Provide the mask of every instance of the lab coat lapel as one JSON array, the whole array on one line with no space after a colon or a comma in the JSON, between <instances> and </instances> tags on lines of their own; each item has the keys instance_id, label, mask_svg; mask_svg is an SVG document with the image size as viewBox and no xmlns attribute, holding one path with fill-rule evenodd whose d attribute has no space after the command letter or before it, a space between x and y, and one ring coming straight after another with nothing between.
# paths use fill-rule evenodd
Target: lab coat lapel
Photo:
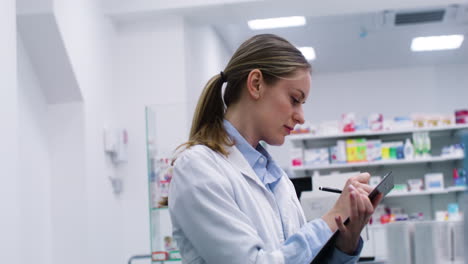
<instances>
[{"instance_id":1,"label":"lab coat lapel","mask_svg":"<svg viewBox=\"0 0 468 264\"><path fill-rule=\"evenodd\" d=\"M227 148L229 154L227 158L228 161L236 168L240 170L240 171L244 176L249 178L255 182L264 189L266 190L266 188L254 171L248 162L242 154L238 149L237 147L233 146Z\"/></svg>"}]
</instances>

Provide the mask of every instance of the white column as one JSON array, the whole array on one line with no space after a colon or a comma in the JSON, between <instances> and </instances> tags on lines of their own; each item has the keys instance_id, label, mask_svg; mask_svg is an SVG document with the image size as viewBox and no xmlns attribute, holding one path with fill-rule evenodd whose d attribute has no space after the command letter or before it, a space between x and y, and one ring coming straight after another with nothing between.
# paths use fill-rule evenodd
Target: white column
<instances>
[{"instance_id":1,"label":"white column","mask_svg":"<svg viewBox=\"0 0 468 264\"><path fill-rule=\"evenodd\" d=\"M0 134L1 138L0 149L0 210L1 214L0 221L0 262L12 264L20 262L19 232L20 212L18 174L18 120L18 98L16 69L17 65L16 52L16 19L15 0L2 0L0 3L0 114Z\"/></svg>"}]
</instances>

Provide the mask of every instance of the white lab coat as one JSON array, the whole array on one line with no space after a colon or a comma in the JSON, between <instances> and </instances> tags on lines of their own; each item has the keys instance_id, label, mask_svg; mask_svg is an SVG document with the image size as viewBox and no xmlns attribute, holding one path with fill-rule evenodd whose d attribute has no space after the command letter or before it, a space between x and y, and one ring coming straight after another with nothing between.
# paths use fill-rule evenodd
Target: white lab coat
<instances>
[{"instance_id":1,"label":"white lab coat","mask_svg":"<svg viewBox=\"0 0 468 264\"><path fill-rule=\"evenodd\" d=\"M206 146L198 145L183 152L175 161L174 175L171 183L169 197L169 205L173 227L173 235L179 246L183 259L183 263L204 263L215 264L234 263L279 264L284 263L284 256L280 249L284 239L295 233L306 221L292 183L284 172L275 189L274 194L266 188L242 154L235 146L227 148L230 156L226 157L213 151ZM318 243L317 250L323 245ZM325 231L331 233L330 229Z\"/></svg>"}]
</instances>

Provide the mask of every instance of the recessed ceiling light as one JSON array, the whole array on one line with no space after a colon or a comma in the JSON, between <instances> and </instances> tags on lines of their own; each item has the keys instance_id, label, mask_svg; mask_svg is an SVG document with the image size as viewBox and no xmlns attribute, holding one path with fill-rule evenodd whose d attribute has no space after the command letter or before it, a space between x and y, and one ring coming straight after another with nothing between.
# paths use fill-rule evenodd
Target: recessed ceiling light
<instances>
[{"instance_id":1,"label":"recessed ceiling light","mask_svg":"<svg viewBox=\"0 0 468 264\"><path fill-rule=\"evenodd\" d=\"M297 49L299 49L306 59L310 61L310 60L314 60L316 57L315 51L313 47L300 47Z\"/></svg>"},{"instance_id":2,"label":"recessed ceiling light","mask_svg":"<svg viewBox=\"0 0 468 264\"><path fill-rule=\"evenodd\" d=\"M248 26L253 30L269 29L276 28L294 27L299 26L303 26L306 24L306 20L304 16L293 16L289 17L280 17L276 18L260 19L252 20L248 21Z\"/></svg>"},{"instance_id":3,"label":"recessed ceiling light","mask_svg":"<svg viewBox=\"0 0 468 264\"><path fill-rule=\"evenodd\" d=\"M416 52L419 51L447 50L456 49L460 47L464 39L464 35L445 35L441 36L437 36L419 37L412 39L411 50Z\"/></svg>"}]
</instances>

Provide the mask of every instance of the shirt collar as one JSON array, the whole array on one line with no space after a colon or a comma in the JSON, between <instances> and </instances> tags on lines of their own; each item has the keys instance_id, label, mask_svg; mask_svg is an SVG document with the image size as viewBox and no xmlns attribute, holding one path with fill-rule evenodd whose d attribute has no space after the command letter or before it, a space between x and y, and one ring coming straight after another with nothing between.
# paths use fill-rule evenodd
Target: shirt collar
<instances>
[{"instance_id":1,"label":"shirt collar","mask_svg":"<svg viewBox=\"0 0 468 264\"><path fill-rule=\"evenodd\" d=\"M251 146L247 141L238 131L228 120L224 120L224 126L229 136L233 141L235 145L244 156L248 162L251 167L253 168L255 164L259 159L263 157L264 158L262 154ZM262 147L261 146L260 143L258 146Z\"/></svg>"},{"instance_id":2,"label":"shirt collar","mask_svg":"<svg viewBox=\"0 0 468 264\"><path fill-rule=\"evenodd\" d=\"M233 141L235 145L239 150L263 182L266 184L272 183L280 178L282 174L282 171L274 161L270 155L263 146L259 143L254 149L247 141L229 121L224 120L224 126L228 135ZM269 172L266 178L264 172L262 172L262 169Z\"/></svg>"}]
</instances>

